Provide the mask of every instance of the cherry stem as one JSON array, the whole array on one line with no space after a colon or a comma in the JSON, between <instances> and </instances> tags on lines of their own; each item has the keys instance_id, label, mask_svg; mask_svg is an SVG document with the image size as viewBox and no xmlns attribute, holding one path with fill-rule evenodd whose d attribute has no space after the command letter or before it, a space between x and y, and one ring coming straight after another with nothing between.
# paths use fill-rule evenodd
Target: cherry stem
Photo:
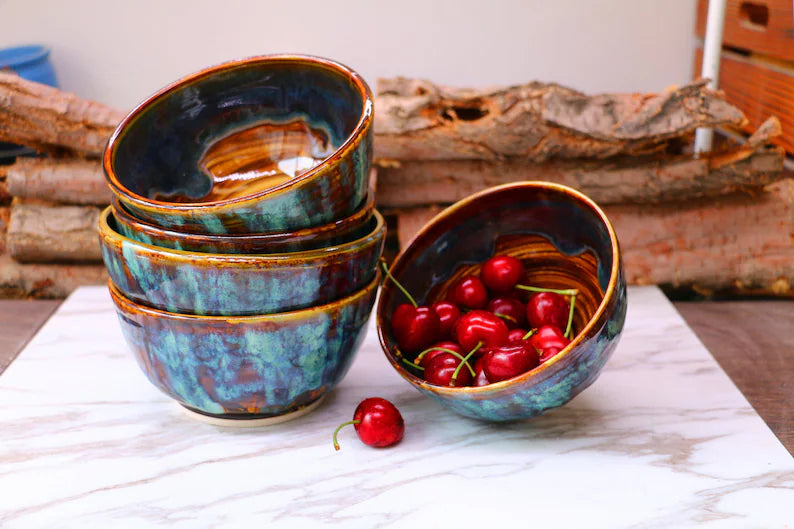
<instances>
[{"instance_id":1,"label":"cherry stem","mask_svg":"<svg viewBox=\"0 0 794 529\"><path fill-rule=\"evenodd\" d=\"M353 420L351 421L345 422L338 426L333 435L333 444L336 451L340 451L340 446L337 439L338 432L344 427L351 424L356 425L362 422L359 420Z\"/></svg>"},{"instance_id":2,"label":"cherry stem","mask_svg":"<svg viewBox=\"0 0 794 529\"><path fill-rule=\"evenodd\" d=\"M457 378L457 377L464 363L467 365L472 373L472 376L476 376L476 375L469 365L468 361L475 352L480 349L483 344L481 340L466 356L459 365L458 365L453 373L451 380L453 386Z\"/></svg>"},{"instance_id":3,"label":"cherry stem","mask_svg":"<svg viewBox=\"0 0 794 529\"><path fill-rule=\"evenodd\" d=\"M428 353L432 351L437 350L451 354L462 361L461 365L465 362L472 376L475 376L475 373L473 369L468 363L464 357L457 352L453 350L440 347L432 347L421 352L415 357L414 362L420 361L423 356Z\"/></svg>"},{"instance_id":4,"label":"cherry stem","mask_svg":"<svg viewBox=\"0 0 794 529\"><path fill-rule=\"evenodd\" d=\"M494 315L498 317L509 321L515 324L519 323L515 320L517 319L509 315L498 313L494 313Z\"/></svg>"},{"instance_id":5,"label":"cherry stem","mask_svg":"<svg viewBox=\"0 0 794 529\"><path fill-rule=\"evenodd\" d=\"M575 296L579 293L578 289L554 289L539 287L523 285L516 285L516 288L523 290L534 292L548 292L566 296Z\"/></svg>"},{"instance_id":6,"label":"cherry stem","mask_svg":"<svg viewBox=\"0 0 794 529\"><path fill-rule=\"evenodd\" d=\"M522 338L522 340L525 340L532 336L536 331L537 333L537 329L530 329Z\"/></svg>"},{"instance_id":7,"label":"cherry stem","mask_svg":"<svg viewBox=\"0 0 794 529\"><path fill-rule=\"evenodd\" d=\"M564 335L565 338L569 338L569 336L572 330L572 325L574 313L574 308L576 297L576 295L571 297L569 316L567 326Z\"/></svg>"},{"instance_id":8,"label":"cherry stem","mask_svg":"<svg viewBox=\"0 0 794 529\"><path fill-rule=\"evenodd\" d=\"M390 272L386 263L385 260L381 260L382 267L386 275L395 285L408 299L412 305L416 308L418 305L415 300L403 286L394 277Z\"/></svg>"},{"instance_id":9,"label":"cherry stem","mask_svg":"<svg viewBox=\"0 0 794 529\"><path fill-rule=\"evenodd\" d=\"M412 362L405 358L402 358L402 362L416 369L424 371L425 368Z\"/></svg>"}]
</instances>

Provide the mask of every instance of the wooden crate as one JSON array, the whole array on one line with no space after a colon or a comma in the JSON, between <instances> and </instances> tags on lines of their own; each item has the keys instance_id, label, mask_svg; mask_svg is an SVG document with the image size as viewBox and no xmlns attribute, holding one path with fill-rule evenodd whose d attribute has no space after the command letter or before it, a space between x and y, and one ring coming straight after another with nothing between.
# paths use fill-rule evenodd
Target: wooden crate
<instances>
[{"instance_id":1,"label":"wooden crate","mask_svg":"<svg viewBox=\"0 0 794 529\"><path fill-rule=\"evenodd\" d=\"M794 3L790 0L728 0L723 40L723 51L721 59L719 86L725 92L728 100L744 112L749 120L748 130L753 130L772 114L780 119L783 129L783 134L778 143L784 147L789 154L794 154ZM698 0L696 34L702 38L705 33L705 24L708 0ZM701 69L702 49L696 50L693 78L699 77Z\"/></svg>"}]
</instances>

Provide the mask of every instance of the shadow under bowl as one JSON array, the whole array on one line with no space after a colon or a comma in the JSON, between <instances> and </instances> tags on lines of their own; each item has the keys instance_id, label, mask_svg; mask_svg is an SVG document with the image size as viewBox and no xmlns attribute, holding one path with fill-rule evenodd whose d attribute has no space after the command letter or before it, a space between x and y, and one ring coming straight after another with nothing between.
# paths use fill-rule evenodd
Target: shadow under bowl
<instances>
[{"instance_id":1,"label":"shadow under bowl","mask_svg":"<svg viewBox=\"0 0 794 529\"><path fill-rule=\"evenodd\" d=\"M110 187L124 207L136 217L161 227L185 232L216 234L291 231L330 223L352 214L364 202L368 189L368 174L371 162L373 103L370 89L356 72L332 60L300 55L268 55L232 61L202 70L167 86L143 102L122 121L110 139L104 153L103 166Z\"/></svg>"},{"instance_id":2,"label":"shadow under bowl","mask_svg":"<svg viewBox=\"0 0 794 529\"><path fill-rule=\"evenodd\" d=\"M146 376L159 390L189 409L214 417L236 419L254 419L284 415L309 406L335 387L346 374L365 335L367 321L374 303L379 277L379 273L369 284L349 296L327 304L292 312L245 317L214 317L176 314L146 307L129 300L110 281L110 291L126 342Z\"/></svg>"},{"instance_id":3,"label":"shadow under bowl","mask_svg":"<svg viewBox=\"0 0 794 529\"><path fill-rule=\"evenodd\" d=\"M384 282L377 308L377 320L380 342L389 361L396 371L421 392L456 412L469 417L491 421L505 421L529 418L566 403L595 381L618 342L624 323L627 303L625 282L617 237L605 214L592 200L572 188L545 182L520 182L491 188L466 198L444 210L424 226L393 263L391 272L421 303L428 304L444 298L448 285L464 275L479 272L480 265L494 254L513 255L522 261L527 270L527 284L551 288L577 288L580 292L575 302L574 325L575 336L569 346L537 368L511 379L480 387L440 387L428 383L400 361L390 322L394 308L406 300L390 281Z\"/></svg>"},{"instance_id":4,"label":"shadow under bowl","mask_svg":"<svg viewBox=\"0 0 794 529\"><path fill-rule=\"evenodd\" d=\"M138 219L131 215L115 197L112 200L112 212L118 232L131 239L158 247L192 252L234 254L277 253L311 250L343 244L364 236L371 227L371 220L374 214L374 193L370 192L364 205L351 215L332 223L316 227L293 231L262 234L237 234L227 235L195 234L161 228Z\"/></svg>"},{"instance_id":5,"label":"shadow under bowl","mask_svg":"<svg viewBox=\"0 0 794 529\"><path fill-rule=\"evenodd\" d=\"M120 234L109 206L99 218L99 235L103 259L113 282L125 296L138 303L175 313L226 316L259 315L295 310L334 301L364 287L375 275L383 247L386 227L382 216L375 209L364 236L341 245L297 252L265 254L219 254L192 252L163 248L136 241Z\"/></svg>"}]
</instances>

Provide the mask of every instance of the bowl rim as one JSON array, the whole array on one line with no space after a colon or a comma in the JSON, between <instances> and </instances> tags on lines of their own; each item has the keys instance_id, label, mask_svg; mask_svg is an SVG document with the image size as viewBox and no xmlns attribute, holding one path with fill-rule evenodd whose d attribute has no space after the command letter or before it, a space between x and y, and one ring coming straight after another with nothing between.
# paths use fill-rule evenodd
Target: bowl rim
<instances>
[{"instance_id":1,"label":"bowl rim","mask_svg":"<svg viewBox=\"0 0 794 529\"><path fill-rule=\"evenodd\" d=\"M350 68L336 61L318 56L299 54L267 54L235 59L210 66L183 77L167 85L148 97L136 106L118 125L110 137L103 153L102 162L107 182L115 193L138 206L156 210L166 210L183 212L209 210L224 206L241 204L281 195L300 183L310 179L342 156L371 123L373 117L374 103L370 88L360 75ZM259 63L286 64L292 63L317 67L335 72L347 78L357 89L362 100L362 110L358 122L342 144L315 166L307 171L279 185L268 188L253 194L228 199L202 202L171 202L152 199L134 193L120 182L114 169L116 152L128 129L143 113L149 106L179 89L201 81L218 73L240 69Z\"/></svg>"},{"instance_id":2,"label":"bowl rim","mask_svg":"<svg viewBox=\"0 0 794 529\"><path fill-rule=\"evenodd\" d=\"M373 208L373 216L376 220L374 228L364 235L354 240L341 244L308 250L288 252L241 254L198 252L166 248L141 242L127 237L112 228L108 222L108 218L112 213L112 206L107 206L100 215L98 223L100 236L103 240L103 246L105 238L118 241L123 245L138 247L149 253L163 255L175 260L189 260L197 264L208 266L215 266L218 261L225 263L237 263L250 262L258 264L268 261L308 261L320 258L327 255L339 255L356 252L361 248L374 244L385 234L385 221L381 213Z\"/></svg>"},{"instance_id":3,"label":"bowl rim","mask_svg":"<svg viewBox=\"0 0 794 529\"><path fill-rule=\"evenodd\" d=\"M331 234L335 231L350 227L354 227L359 224L364 225L373 214L375 198L374 191L370 190L365 200L360 207L350 215L332 222L312 227L289 231L277 231L257 233L242 233L216 234L183 232L175 229L162 227L138 218L124 208L124 204L114 194L111 198L112 213L116 221L123 217L123 223L136 230L144 233L161 237L173 237L180 241L194 240L198 242L209 243L233 243L255 241L265 243L269 240L281 241L288 238L299 237L304 237L314 232L324 234Z\"/></svg>"},{"instance_id":4,"label":"bowl rim","mask_svg":"<svg viewBox=\"0 0 794 529\"><path fill-rule=\"evenodd\" d=\"M111 297L116 305L117 309L126 313L131 312L138 312L157 318L195 322L226 322L230 324L286 321L303 319L317 313L321 313L354 303L365 297L378 287L381 277L380 269L376 273L371 281L363 287L346 296L327 303L290 311L265 314L238 316L228 316L187 314L170 312L140 304L126 297L112 281L108 278L108 286Z\"/></svg>"},{"instance_id":5,"label":"bowl rim","mask_svg":"<svg viewBox=\"0 0 794 529\"><path fill-rule=\"evenodd\" d=\"M512 378L482 386L447 387L430 384L411 373L396 361L387 347L385 334L380 321L380 306L384 299L382 291L376 309L376 325L381 348L388 360L401 376L414 385L445 397L464 394L473 396L484 395L543 376L552 366L560 361L585 339L584 338L601 318L615 293L620 272L620 253L619 244L615 230L603 210L590 198L580 191L564 185L545 181L522 181L495 186L472 194L444 209L427 222L409 241L391 265L390 273L394 274L395 269L404 266L402 260L407 250L435 224L447 216L469 205L481 197L511 189L527 188L551 190L559 193L568 194L583 202L593 210L604 224L609 234L613 257L609 281L603 297L596 311L584 327L564 349L550 359L529 371ZM385 280L383 288L392 289L392 284Z\"/></svg>"}]
</instances>

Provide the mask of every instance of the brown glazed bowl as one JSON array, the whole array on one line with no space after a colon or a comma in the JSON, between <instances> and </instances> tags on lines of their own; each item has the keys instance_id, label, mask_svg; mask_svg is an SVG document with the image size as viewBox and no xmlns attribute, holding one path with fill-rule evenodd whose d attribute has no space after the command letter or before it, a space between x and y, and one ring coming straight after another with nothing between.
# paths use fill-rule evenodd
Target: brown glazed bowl
<instances>
[{"instance_id":1,"label":"brown glazed bowl","mask_svg":"<svg viewBox=\"0 0 794 529\"><path fill-rule=\"evenodd\" d=\"M401 362L389 322L396 306L407 300L390 281L384 282L377 307L377 325L382 348L393 368L419 391L462 415L490 421L507 421L532 417L564 404L595 381L619 340L626 314L626 289L617 237L605 214L591 199L571 188L546 182L519 182L491 188L468 197L444 210L423 227L392 264L391 272L420 303L429 304L444 298L448 286L463 275L478 272L481 264L495 254L512 255L521 260L527 269L527 284L559 289L578 288L574 317L575 337L565 349L535 369L513 378L481 387L440 387L424 382L419 373Z\"/></svg>"},{"instance_id":2,"label":"brown glazed bowl","mask_svg":"<svg viewBox=\"0 0 794 529\"><path fill-rule=\"evenodd\" d=\"M157 92L132 111L118 126L104 151L103 166L109 185L121 204L135 217L167 229L201 234L262 233L297 230L330 223L353 214L366 199L372 148L373 100L368 86L358 74L337 62L317 57L294 55L270 55L231 61L191 74ZM252 174L263 178L250 180Z\"/></svg>"},{"instance_id":3,"label":"brown glazed bowl","mask_svg":"<svg viewBox=\"0 0 794 529\"><path fill-rule=\"evenodd\" d=\"M379 277L377 273L368 284L339 300L305 309L275 314L240 317L216 317L177 314L145 307L125 297L111 282L110 289L125 339L145 375L160 390L187 408L206 415L231 419L251 419L279 416L310 406L340 382L349 368L366 332L366 326L375 298Z\"/></svg>"},{"instance_id":4,"label":"brown glazed bowl","mask_svg":"<svg viewBox=\"0 0 794 529\"><path fill-rule=\"evenodd\" d=\"M109 206L99 218L99 236L103 259L111 279L124 296L135 302L174 313L226 316L259 315L290 311L332 302L362 288L376 275L378 261L382 252L386 227L382 216L375 209L363 236L340 245L311 250L266 254L220 254L193 252L163 248L133 240L120 234Z\"/></svg>"},{"instance_id":5,"label":"brown glazed bowl","mask_svg":"<svg viewBox=\"0 0 794 529\"><path fill-rule=\"evenodd\" d=\"M112 213L119 233L131 239L158 247L194 252L236 254L277 253L310 250L347 243L364 235L374 214L374 193L370 192L366 201L358 210L351 215L335 222L315 227L292 231L263 234L238 234L226 235L196 234L166 229L145 222L132 216L116 198L112 198Z\"/></svg>"}]
</instances>

